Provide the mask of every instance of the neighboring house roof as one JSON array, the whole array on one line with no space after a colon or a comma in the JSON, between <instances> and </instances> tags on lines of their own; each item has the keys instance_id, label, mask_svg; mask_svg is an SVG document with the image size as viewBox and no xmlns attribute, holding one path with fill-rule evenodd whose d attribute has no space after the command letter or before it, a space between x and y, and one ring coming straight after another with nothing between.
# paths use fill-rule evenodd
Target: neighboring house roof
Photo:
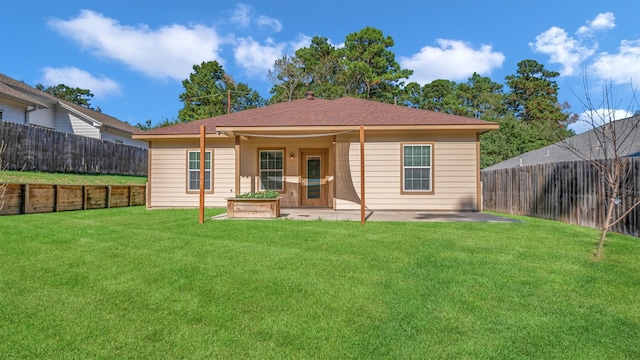
<instances>
[{"instance_id":1,"label":"neighboring house roof","mask_svg":"<svg viewBox=\"0 0 640 360\"><path fill-rule=\"evenodd\" d=\"M618 154L622 157L629 157L640 156L640 115L615 121L548 146L528 152L488 167L482 170L493 170L523 166L550 163L584 160L591 160L611 158L614 150L611 141L607 141L614 133L618 138Z\"/></svg>"},{"instance_id":2,"label":"neighboring house roof","mask_svg":"<svg viewBox=\"0 0 640 360\"><path fill-rule=\"evenodd\" d=\"M498 129L498 124L477 119L394 105L368 100L346 97L330 100L309 97L305 99L295 100L218 116L151 130L136 134L136 138L159 135L190 135L199 133L200 126L205 125L209 131L215 127L220 128L283 128L294 127L298 128L311 127L352 127L361 125L370 126L429 126L443 128L465 128L483 131Z\"/></svg>"},{"instance_id":3,"label":"neighboring house roof","mask_svg":"<svg viewBox=\"0 0 640 360\"><path fill-rule=\"evenodd\" d=\"M22 82L18 81L0 73L0 94L11 97L27 104L39 106L44 109L49 107L43 100L39 100L34 97L46 98L52 104L57 104L64 108L85 121L89 122L98 126L103 125L130 133L134 133L139 131L139 129L127 123L100 112L95 111L66 100L61 99L32 87Z\"/></svg>"},{"instance_id":4,"label":"neighboring house roof","mask_svg":"<svg viewBox=\"0 0 640 360\"><path fill-rule=\"evenodd\" d=\"M27 105L36 106L40 108L48 108L48 106L40 101L32 97L9 86L4 83L0 82L0 94L13 99L14 100Z\"/></svg>"},{"instance_id":5,"label":"neighboring house roof","mask_svg":"<svg viewBox=\"0 0 640 360\"><path fill-rule=\"evenodd\" d=\"M135 133L141 130L140 129L106 114L86 108L66 100L58 99L58 103L63 107L77 116L93 122L99 125L103 125L131 133Z\"/></svg>"}]
</instances>

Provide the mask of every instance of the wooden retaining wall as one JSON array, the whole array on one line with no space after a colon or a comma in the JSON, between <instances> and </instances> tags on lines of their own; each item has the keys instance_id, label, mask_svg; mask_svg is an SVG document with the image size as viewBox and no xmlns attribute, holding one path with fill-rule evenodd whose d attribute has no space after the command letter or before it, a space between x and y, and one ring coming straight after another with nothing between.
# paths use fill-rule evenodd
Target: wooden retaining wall
<instances>
[{"instance_id":1,"label":"wooden retaining wall","mask_svg":"<svg viewBox=\"0 0 640 360\"><path fill-rule=\"evenodd\" d=\"M41 184L7 184L3 200L2 209L0 209L0 215L11 215L80 210L98 209L145 205L146 185L111 185L107 186L93 185L63 185Z\"/></svg>"},{"instance_id":2,"label":"wooden retaining wall","mask_svg":"<svg viewBox=\"0 0 640 360\"><path fill-rule=\"evenodd\" d=\"M487 171L481 170L481 178L483 189L483 210L557 220L567 223L599 229L603 226L609 201L598 170L587 161L576 161L533 165L520 167ZM620 203L614 207L614 220L622 215L624 211L640 199L640 158L628 158L629 175L625 186L629 191L627 195L619 199ZM621 221L612 227L612 231L640 237L640 205L632 211Z\"/></svg>"}]
</instances>

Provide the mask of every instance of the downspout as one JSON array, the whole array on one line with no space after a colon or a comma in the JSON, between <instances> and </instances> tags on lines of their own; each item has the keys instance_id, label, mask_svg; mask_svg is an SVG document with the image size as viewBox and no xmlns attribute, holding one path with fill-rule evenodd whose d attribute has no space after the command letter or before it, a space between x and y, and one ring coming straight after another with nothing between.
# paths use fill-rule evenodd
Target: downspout
<instances>
[{"instance_id":1,"label":"downspout","mask_svg":"<svg viewBox=\"0 0 640 360\"><path fill-rule=\"evenodd\" d=\"M30 122L29 121L29 113L30 113L39 109L37 105L33 105L31 106L27 106L25 109L24 122L27 126Z\"/></svg>"}]
</instances>

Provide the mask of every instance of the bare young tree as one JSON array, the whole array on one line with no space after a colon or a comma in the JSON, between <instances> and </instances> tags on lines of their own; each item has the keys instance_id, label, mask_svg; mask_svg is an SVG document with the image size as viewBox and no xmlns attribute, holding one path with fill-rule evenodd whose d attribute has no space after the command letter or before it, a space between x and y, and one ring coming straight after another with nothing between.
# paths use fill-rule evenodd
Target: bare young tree
<instances>
[{"instance_id":1,"label":"bare young tree","mask_svg":"<svg viewBox=\"0 0 640 360\"><path fill-rule=\"evenodd\" d=\"M640 113L618 120L621 111L624 115L633 114L633 109L639 108L635 90L632 85L632 96L626 110L615 110L621 108L620 104L615 101L610 81L603 84L602 97L597 103L590 94L587 76L583 76L584 97L579 99L584 111L583 117L578 121L585 122L590 130L584 133L561 142L561 146L574 154L582 160L586 161L598 171L603 197L605 213L598 245L594 254L597 259L601 257L607 234L612 226L621 221L637 207L640 206L640 195L634 182L640 181L636 176L640 175L629 166L631 157L640 155Z\"/></svg>"},{"instance_id":2,"label":"bare young tree","mask_svg":"<svg viewBox=\"0 0 640 360\"><path fill-rule=\"evenodd\" d=\"M8 185L7 181L4 181L0 180L0 211L2 211L4 204L4 198L6 191L7 185ZM5 170L6 170L7 166L7 165L3 163L3 157L2 157L7 147L7 143L6 145L3 140L1 143L0 141L0 173Z\"/></svg>"}]
</instances>

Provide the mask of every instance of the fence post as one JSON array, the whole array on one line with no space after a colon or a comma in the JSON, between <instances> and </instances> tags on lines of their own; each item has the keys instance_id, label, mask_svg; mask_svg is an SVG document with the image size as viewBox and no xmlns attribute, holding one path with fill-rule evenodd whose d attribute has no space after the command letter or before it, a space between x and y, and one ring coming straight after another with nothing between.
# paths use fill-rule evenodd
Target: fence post
<instances>
[{"instance_id":1,"label":"fence post","mask_svg":"<svg viewBox=\"0 0 640 360\"><path fill-rule=\"evenodd\" d=\"M29 184L25 184L22 188L22 200L23 208L22 213L24 214L28 214L29 212L28 210L30 205L29 200L29 195L30 191Z\"/></svg>"},{"instance_id":2,"label":"fence post","mask_svg":"<svg viewBox=\"0 0 640 360\"><path fill-rule=\"evenodd\" d=\"M85 210L87 209L88 195L88 191L87 186L83 186L82 188L83 196L82 205L82 209Z\"/></svg>"},{"instance_id":3,"label":"fence post","mask_svg":"<svg viewBox=\"0 0 640 360\"><path fill-rule=\"evenodd\" d=\"M56 184L53 189L54 193L54 212L59 212L59 208L60 208L59 204L60 200L60 195L59 186L60 185Z\"/></svg>"}]
</instances>

